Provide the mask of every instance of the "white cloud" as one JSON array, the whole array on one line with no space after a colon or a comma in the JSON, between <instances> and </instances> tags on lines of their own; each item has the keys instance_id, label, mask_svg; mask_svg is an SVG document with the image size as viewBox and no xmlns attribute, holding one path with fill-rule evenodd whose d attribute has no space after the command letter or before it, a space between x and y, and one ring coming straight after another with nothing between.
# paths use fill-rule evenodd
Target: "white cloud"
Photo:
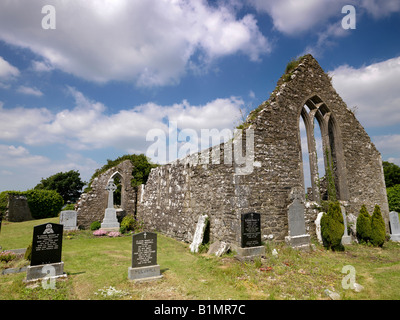
<instances>
[{"instance_id":1,"label":"white cloud","mask_svg":"<svg viewBox=\"0 0 400 320\"><path fill-rule=\"evenodd\" d=\"M0 144L0 166L3 170L0 170L0 192L6 190L26 190L32 188L38 184L42 178L48 177L58 172L63 172L71 170L78 170L83 181L88 181L97 167L98 169L100 165L90 158L86 158L77 153L67 153L65 159L56 160L52 160L44 156L32 154L25 146L19 146Z\"/></svg>"},{"instance_id":2,"label":"white cloud","mask_svg":"<svg viewBox=\"0 0 400 320\"><path fill-rule=\"evenodd\" d=\"M334 87L350 109L357 105L358 108L357 117L364 126L371 127L380 127L400 124L400 88L399 84L400 74L400 57L396 57L385 61L361 67L357 69L346 65L341 66L330 72L332 76Z\"/></svg>"},{"instance_id":3,"label":"white cloud","mask_svg":"<svg viewBox=\"0 0 400 320\"><path fill-rule=\"evenodd\" d=\"M343 6L348 5L354 5L358 18L365 12L377 19L383 18L391 14L400 12L400 2L397 0L337 0L333 1L329 0L309 0L305 1L291 0L251 0L250 3L255 7L258 12L267 13L272 19L275 29L289 35L295 35L303 32L310 31L318 32L326 25L328 20L331 19L333 24L340 23L342 19L345 15L341 12Z\"/></svg>"},{"instance_id":4,"label":"white cloud","mask_svg":"<svg viewBox=\"0 0 400 320\"><path fill-rule=\"evenodd\" d=\"M18 69L5 60L0 56L0 78L5 79L11 77L17 77L20 73Z\"/></svg>"},{"instance_id":5,"label":"white cloud","mask_svg":"<svg viewBox=\"0 0 400 320\"><path fill-rule=\"evenodd\" d=\"M31 95L39 97L43 95L43 93L39 90L35 88L24 86L19 86L17 90L17 92L24 94Z\"/></svg>"},{"instance_id":6,"label":"white cloud","mask_svg":"<svg viewBox=\"0 0 400 320\"><path fill-rule=\"evenodd\" d=\"M27 165L48 165L49 159L39 155L31 155L28 150L24 147L20 146L16 147L13 145L0 145L0 165L8 167L19 167Z\"/></svg>"},{"instance_id":7,"label":"white cloud","mask_svg":"<svg viewBox=\"0 0 400 320\"><path fill-rule=\"evenodd\" d=\"M8 89L10 86L9 82L14 79L20 75L19 69L15 67L5 60L0 56L0 88Z\"/></svg>"},{"instance_id":8,"label":"white cloud","mask_svg":"<svg viewBox=\"0 0 400 320\"><path fill-rule=\"evenodd\" d=\"M48 72L54 70L54 68L49 62L45 61L33 61L32 64L32 68L34 71L43 72Z\"/></svg>"},{"instance_id":9,"label":"white cloud","mask_svg":"<svg viewBox=\"0 0 400 320\"><path fill-rule=\"evenodd\" d=\"M152 103L148 103L112 114L107 114L107 107L101 103L89 99L73 88L69 88L69 92L75 98L75 105L71 110L66 109L54 114L48 109L27 108L19 107L12 109L6 109L0 106L0 139L4 141L14 141L31 146L42 146L54 144L63 144L74 150L114 147L120 150L131 152L145 152L149 144L146 140L146 133L152 129L161 129L168 134L168 121L176 121L178 130L191 128L200 134L201 129L233 129L240 116L240 109L244 104L243 100L235 97L215 99L203 105L195 106L186 101L168 106L163 106Z\"/></svg>"},{"instance_id":10,"label":"white cloud","mask_svg":"<svg viewBox=\"0 0 400 320\"><path fill-rule=\"evenodd\" d=\"M393 13L396 13L400 12L400 1L396 0L361 0L359 5L363 8L376 19L385 17Z\"/></svg>"},{"instance_id":11,"label":"white cloud","mask_svg":"<svg viewBox=\"0 0 400 320\"><path fill-rule=\"evenodd\" d=\"M290 0L282 0L278 1L272 0L252 0L251 2L258 11L269 14L273 20L274 28L283 33L292 35L311 30L317 31L320 30L315 27L333 16L337 15L339 20L341 20L341 9L345 2L347 5L349 1L341 0L337 1L323 0L310 0L306 1Z\"/></svg>"},{"instance_id":12,"label":"white cloud","mask_svg":"<svg viewBox=\"0 0 400 320\"><path fill-rule=\"evenodd\" d=\"M264 54L270 51L268 40L262 35L253 16L249 15L239 18L233 7L223 6L211 6L204 0L193 1L175 0L161 1L157 0L137 1L116 0L90 1L77 1L67 2L59 0L51 1L56 10L56 30L45 30L41 28L41 9L48 1L15 0L0 4L0 39L12 44L28 48L43 58L45 62L34 62L33 68L39 71L48 71L57 68L88 80L102 82L113 80L133 81L140 86L162 85L176 83L187 71L197 65L204 65L219 57L239 53L249 56L250 60L257 61Z\"/></svg>"}]
</instances>

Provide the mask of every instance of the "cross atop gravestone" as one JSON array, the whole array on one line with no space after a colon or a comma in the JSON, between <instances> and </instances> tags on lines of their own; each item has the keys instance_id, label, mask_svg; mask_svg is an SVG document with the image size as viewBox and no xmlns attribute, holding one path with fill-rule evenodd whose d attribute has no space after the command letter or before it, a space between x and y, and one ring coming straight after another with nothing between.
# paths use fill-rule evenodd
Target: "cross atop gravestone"
<instances>
[{"instance_id":1,"label":"cross atop gravestone","mask_svg":"<svg viewBox=\"0 0 400 320\"><path fill-rule=\"evenodd\" d=\"M105 189L109 192L108 197L108 208L113 208L113 194L117 189L117 187L112 180L110 180L107 185Z\"/></svg>"}]
</instances>

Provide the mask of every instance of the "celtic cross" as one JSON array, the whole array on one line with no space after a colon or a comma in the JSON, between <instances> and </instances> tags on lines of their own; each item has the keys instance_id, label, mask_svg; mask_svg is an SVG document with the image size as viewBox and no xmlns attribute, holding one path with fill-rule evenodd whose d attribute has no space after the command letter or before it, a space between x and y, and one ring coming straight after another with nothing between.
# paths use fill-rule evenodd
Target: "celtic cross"
<instances>
[{"instance_id":1,"label":"celtic cross","mask_svg":"<svg viewBox=\"0 0 400 320\"><path fill-rule=\"evenodd\" d=\"M110 180L107 185L105 189L109 192L108 197L108 208L113 208L113 194L117 188L117 187L112 180Z\"/></svg>"}]
</instances>

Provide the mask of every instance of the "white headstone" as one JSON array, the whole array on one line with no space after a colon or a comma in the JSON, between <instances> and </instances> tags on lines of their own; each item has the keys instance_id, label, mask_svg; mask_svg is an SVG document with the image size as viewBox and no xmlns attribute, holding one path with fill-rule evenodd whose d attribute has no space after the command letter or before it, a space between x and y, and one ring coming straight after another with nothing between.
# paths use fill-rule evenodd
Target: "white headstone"
<instances>
[{"instance_id":1,"label":"white headstone","mask_svg":"<svg viewBox=\"0 0 400 320\"><path fill-rule=\"evenodd\" d=\"M208 216L206 215L200 215L197 223L195 232L192 243L191 243L190 247L190 251L195 253L198 252L199 247L201 244L203 240L205 228L206 228L206 223Z\"/></svg>"},{"instance_id":2,"label":"white headstone","mask_svg":"<svg viewBox=\"0 0 400 320\"><path fill-rule=\"evenodd\" d=\"M347 224L347 220L346 211L344 207L344 206L340 205L342 206L340 206L343 219L344 225L344 233L341 241L342 245L349 244L351 244L351 237L352 236L348 235Z\"/></svg>"},{"instance_id":3,"label":"white headstone","mask_svg":"<svg viewBox=\"0 0 400 320\"><path fill-rule=\"evenodd\" d=\"M77 212L73 210L65 210L60 212L60 224L63 224L64 228L64 231L75 230L77 230Z\"/></svg>"},{"instance_id":4,"label":"white headstone","mask_svg":"<svg viewBox=\"0 0 400 320\"><path fill-rule=\"evenodd\" d=\"M114 192L117 188L113 181L109 180L107 185L105 189L109 192L108 197L108 205L105 211L105 215L102 223L101 224L101 229L109 231L118 231L120 227L120 223L118 221L116 213L116 210L113 205L113 194Z\"/></svg>"},{"instance_id":5,"label":"white headstone","mask_svg":"<svg viewBox=\"0 0 400 320\"><path fill-rule=\"evenodd\" d=\"M390 239L393 241L400 242L400 230L399 215L397 212L393 211L389 213L390 226L391 232Z\"/></svg>"},{"instance_id":6,"label":"white headstone","mask_svg":"<svg viewBox=\"0 0 400 320\"><path fill-rule=\"evenodd\" d=\"M324 213L325 212L319 212L315 221L316 229L316 235L319 242L321 245L323 242L321 232L321 219Z\"/></svg>"}]
</instances>

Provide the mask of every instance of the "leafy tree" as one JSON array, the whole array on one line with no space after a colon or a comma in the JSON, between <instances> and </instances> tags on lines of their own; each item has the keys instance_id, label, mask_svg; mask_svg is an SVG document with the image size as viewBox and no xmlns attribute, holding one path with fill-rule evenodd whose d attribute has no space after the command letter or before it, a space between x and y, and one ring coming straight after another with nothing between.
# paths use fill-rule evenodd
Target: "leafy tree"
<instances>
[{"instance_id":1,"label":"leafy tree","mask_svg":"<svg viewBox=\"0 0 400 320\"><path fill-rule=\"evenodd\" d=\"M391 211L395 211L400 213L400 184L398 184L391 187L387 188L387 195L389 207L390 212Z\"/></svg>"},{"instance_id":2,"label":"leafy tree","mask_svg":"<svg viewBox=\"0 0 400 320\"><path fill-rule=\"evenodd\" d=\"M371 225L371 218L367 210L365 205L362 205L360 212L357 219L356 230L357 237L360 242L362 242L367 243L371 238L371 232L372 234Z\"/></svg>"},{"instance_id":3,"label":"leafy tree","mask_svg":"<svg viewBox=\"0 0 400 320\"><path fill-rule=\"evenodd\" d=\"M147 182L148 177L151 169L157 167L157 164L152 164L148 158L143 154L137 155L133 154L131 155L124 155L114 160L108 159L106 164L101 168L96 170L90 180L89 185L84 192L89 192L91 189L91 184L94 179L109 169L114 167L126 160L130 160L133 166L131 184L133 187L137 187Z\"/></svg>"},{"instance_id":4,"label":"leafy tree","mask_svg":"<svg viewBox=\"0 0 400 320\"><path fill-rule=\"evenodd\" d=\"M45 179L42 179L40 183L34 187L35 190L54 190L58 192L62 197L65 203L69 201L74 202L79 198L82 188L87 183L81 180L79 171L71 170L67 172L60 172L53 175Z\"/></svg>"},{"instance_id":5,"label":"leafy tree","mask_svg":"<svg viewBox=\"0 0 400 320\"><path fill-rule=\"evenodd\" d=\"M382 247L385 241L385 234L386 236L385 228L385 224L382 216L381 213L379 205L375 205L374 211L371 220L371 243L375 246L377 246Z\"/></svg>"},{"instance_id":6,"label":"leafy tree","mask_svg":"<svg viewBox=\"0 0 400 320\"><path fill-rule=\"evenodd\" d=\"M392 187L398 184L400 184L400 167L392 163L385 161L383 161L383 166L386 188Z\"/></svg>"}]
</instances>

